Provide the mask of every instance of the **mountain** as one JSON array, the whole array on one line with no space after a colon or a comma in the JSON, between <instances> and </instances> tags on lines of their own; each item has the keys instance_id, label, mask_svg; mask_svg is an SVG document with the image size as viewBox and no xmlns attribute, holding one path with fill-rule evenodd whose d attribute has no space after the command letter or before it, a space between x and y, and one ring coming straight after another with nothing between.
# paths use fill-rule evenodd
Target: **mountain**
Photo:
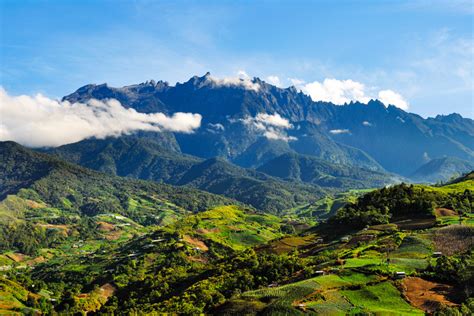
<instances>
[{"instance_id":1,"label":"mountain","mask_svg":"<svg viewBox=\"0 0 474 316\"><path fill-rule=\"evenodd\" d=\"M316 157L292 153L288 153L273 159L258 168L257 170L273 176L288 180L301 181L325 187L333 187L358 189L370 187L376 187L383 186L391 182L395 182L397 178L382 172L378 172L355 167L331 163Z\"/></svg>"},{"instance_id":2,"label":"mountain","mask_svg":"<svg viewBox=\"0 0 474 316\"><path fill-rule=\"evenodd\" d=\"M467 161L454 157L443 157L441 158L433 159L423 165L409 177L415 181L436 183L434 182L445 182L455 177L470 171L474 170L474 162Z\"/></svg>"},{"instance_id":3,"label":"mountain","mask_svg":"<svg viewBox=\"0 0 474 316\"><path fill-rule=\"evenodd\" d=\"M209 192L226 196L268 212L276 213L296 206L302 203L310 203L323 195L325 191L317 185L312 185L290 181L285 181L251 169L246 169L232 164L220 158L203 159L179 153L162 147L160 140L143 136L124 136L117 138L108 138L103 140L91 139L47 150L48 152L68 161L79 164L85 167L116 175L158 181L174 185L195 187Z\"/></svg>"},{"instance_id":4,"label":"mountain","mask_svg":"<svg viewBox=\"0 0 474 316\"><path fill-rule=\"evenodd\" d=\"M91 98L103 99L116 98L126 107L130 107L142 112L161 112L165 113L184 112L200 113L203 117L202 127L193 134L175 134L174 137L182 152L203 158L223 157L244 167L258 167L281 154L295 152L320 158L330 162L379 171L387 170L408 177L431 158L447 156L453 156L470 162L474 161L474 121L456 114L425 119L415 114L409 113L393 106L387 106L376 100L364 104L357 102L341 106L326 102L313 102L310 97L292 87L284 89L273 86L257 78L230 82L216 79L208 73L201 77L195 76L186 82L172 86L162 81L156 82L152 81L120 88L113 88L105 84L84 86L63 99L72 102L84 102ZM278 115L288 123L277 125L267 115Z\"/></svg>"}]
</instances>

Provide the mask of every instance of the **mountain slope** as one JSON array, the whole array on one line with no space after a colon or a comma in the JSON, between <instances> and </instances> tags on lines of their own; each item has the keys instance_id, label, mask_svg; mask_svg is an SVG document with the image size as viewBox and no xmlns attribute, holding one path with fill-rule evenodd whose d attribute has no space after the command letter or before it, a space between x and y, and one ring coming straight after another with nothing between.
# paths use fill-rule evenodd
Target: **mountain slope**
<instances>
[{"instance_id":1,"label":"mountain slope","mask_svg":"<svg viewBox=\"0 0 474 316\"><path fill-rule=\"evenodd\" d=\"M84 215L94 215L106 212L113 212L132 217L140 221L144 220L141 216L145 217L150 216L160 211L160 204L156 201L168 202L186 211L198 211L206 209L214 205L230 204L232 201L225 198L189 188L178 188L167 185L135 180L129 180L100 173L65 162L48 155L32 151L12 142L0 142L0 173L2 177L2 201L7 195L13 195L17 194L21 197L35 200L39 203L46 203L51 206L64 209L73 213L78 213ZM136 198L144 199L155 205L149 210L145 207L138 209L130 207L131 200Z\"/></svg>"},{"instance_id":2,"label":"mountain slope","mask_svg":"<svg viewBox=\"0 0 474 316\"><path fill-rule=\"evenodd\" d=\"M295 154L284 154L259 167L257 170L283 179L301 181L326 187L342 187L356 189L383 186L392 182L396 182L397 178L384 173L367 170L360 168L341 165L330 163L324 160L311 156Z\"/></svg>"},{"instance_id":3,"label":"mountain slope","mask_svg":"<svg viewBox=\"0 0 474 316\"><path fill-rule=\"evenodd\" d=\"M343 106L325 102L313 102L310 97L293 88L281 89L256 78L231 84L225 84L208 74L201 77L196 76L185 82L171 86L164 82L151 82L119 88L115 88L105 85L88 85L63 98L72 102L90 99L117 98L125 107L131 107L143 112L159 112L172 113L177 111L199 113L203 116L202 127L192 135L174 135L182 152L205 158L221 156L241 165L257 167L280 154L293 151L318 157L333 162L375 170L385 169L406 176L411 174L431 157L453 156L468 161L474 161L474 121L455 114L426 119L392 106L386 106L378 101L371 101L366 104L356 102ZM268 137L251 122L259 113L278 114L290 123L281 132L289 137L260 146L261 140Z\"/></svg>"},{"instance_id":4,"label":"mountain slope","mask_svg":"<svg viewBox=\"0 0 474 316\"><path fill-rule=\"evenodd\" d=\"M444 182L451 179L454 176L458 176L467 172L474 170L474 162L470 162L453 157L441 157L443 158L432 159L427 163L423 165L412 174L410 178L416 181L430 182L433 183L441 181Z\"/></svg>"},{"instance_id":5,"label":"mountain slope","mask_svg":"<svg viewBox=\"0 0 474 316\"><path fill-rule=\"evenodd\" d=\"M256 171L239 167L223 160L213 158L203 161L198 158L163 149L157 141L137 136L127 136L118 138L109 138L102 140L90 139L48 150L47 151L60 157L93 169L117 175L164 182L175 185L195 187L209 192L226 196L268 212L277 212L294 207L301 203L309 203L322 196L324 190L317 186L300 183L292 183L275 178Z\"/></svg>"},{"instance_id":6,"label":"mountain slope","mask_svg":"<svg viewBox=\"0 0 474 316\"><path fill-rule=\"evenodd\" d=\"M185 172L195 164L201 162L199 158L183 154L178 151L170 149L169 146L163 146L163 142L160 138L137 135L131 136L112 137L104 139L88 139L75 143L46 150L46 152L56 155L61 158L88 168L107 173L124 177L130 177L148 180L171 182L176 182L176 178L180 178L184 172ZM159 133L153 133L153 136L161 134Z\"/></svg>"}]
</instances>

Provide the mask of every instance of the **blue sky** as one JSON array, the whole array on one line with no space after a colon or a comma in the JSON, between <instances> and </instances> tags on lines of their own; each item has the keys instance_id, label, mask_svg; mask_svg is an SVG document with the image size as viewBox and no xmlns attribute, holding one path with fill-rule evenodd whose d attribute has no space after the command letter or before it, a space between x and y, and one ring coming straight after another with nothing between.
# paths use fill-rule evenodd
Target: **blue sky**
<instances>
[{"instance_id":1,"label":"blue sky","mask_svg":"<svg viewBox=\"0 0 474 316\"><path fill-rule=\"evenodd\" d=\"M254 1L45 1L0 0L1 27L0 50L0 85L12 95L42 93L53 98L59 98L88 83L108 83L115 86L137 83L150 79L182 82L195 74L202 75L207 71L218 77L236 76L239 71L271 81L278 80L282 86L289 86L294 78L304 82L303 86L315 82L322 83L326 78L362 83L365 96L377 96L377 91L390 90L400 94L409 105L409 111L425 116L457 112L468 117L474 117L473 86L473 5L470 1Z\"/></svg>"}]
</instances>

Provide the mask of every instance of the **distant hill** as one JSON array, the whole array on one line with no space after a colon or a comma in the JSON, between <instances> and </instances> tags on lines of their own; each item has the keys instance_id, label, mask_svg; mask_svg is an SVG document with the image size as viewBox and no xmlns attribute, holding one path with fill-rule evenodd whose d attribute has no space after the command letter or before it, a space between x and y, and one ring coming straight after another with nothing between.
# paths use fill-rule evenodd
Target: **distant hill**
<instances>
[{"instance_id":1,"label":"distant hill","mask_svg":"<svg viewBox=\"0 0 474 316\"><path fill-rule=\"evenodd\" d=\"M161 140L151 137L139 136L125 136L100 140L92 139L47 150L64 159L97 170L122 176L165 182L170 184L192 186L212 193L224 195L263 210L274 213L297 206L303 203L312 203L322 196L326 188L330 190L338 190L375 187L397 182L398 178L381 171L377 171L331 163L326 160L306 155L298 155L294 151L286 152L285 147L264 158L259 156L258 160L267 161L259 170L241 168L221 158L212 158L205 160L194 156L186 155L162 146ZM289 176L282 174L292 168L293 156L296 160L301 174ZM264 148L273 142L262 139L259 147Z\"/></svg>"},{"instance_id":2,"label":"distant hill","mask_svg":"<svg viewBox=\"0 0 474 316\"><path fill-rule=\"evenodd\" d=\"M205 160L195 157L178 153L162 147L158 141L144 137L125 136L118 138L110 138L103 140L90 139L52 149L47 151L63 158L86 167L116 175L152 180L180 186L190 186L221 195L227 196L265 211L274 213L297 206L301 203L309 203L324 195L324 190L318 186L281 180L251 169L246 169L232 164L220 158L213 158Z\"/></svg>"},{"instance_id":3,"label":"distant hill","mask_svg":"<svg viewBox=\"0 0 474 316\"><path fill-rule=\"evenodd\" d=\"M470 171L474 170L474 162L465 161L455 157L441 157L443 158L432 159L427 163L422 166L409 177L415 181L435 183L436 182L445 182L449 180L453 177L455 177Z\"/></svg>"},{"instance_id":4,"label":"distant hill","mask_svg":"<svg viewBox=\"0 0 474 316\"><path fill-rule=\"evenodd\" d=\"M257 170L283 179L301 181L326 187L342 187L356 189L372 187L377 187L396 182L399 178L392 176L387 173L372 171L356 167L331 163L313 156L288 153L273 159L261 166Z\"/></svg>"}]
</instances>

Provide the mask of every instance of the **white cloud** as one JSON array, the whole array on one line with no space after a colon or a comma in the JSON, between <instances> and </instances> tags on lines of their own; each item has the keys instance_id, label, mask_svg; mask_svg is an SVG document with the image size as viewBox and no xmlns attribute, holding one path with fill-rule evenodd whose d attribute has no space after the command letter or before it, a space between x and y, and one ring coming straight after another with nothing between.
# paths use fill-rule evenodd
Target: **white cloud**
<instances>
[{"instance_id":1,"label":"white cloud","mask_svg":"<svg viewBox=\"0 0 474 316\"><path fill-rule=\"evenodd\" d=\"M245 71L239 70L237 74L237 77L233 77L217 78L209 75L207 78L208 82L217 86L235 87L239 87L257 92L259 91L260 87L259 83L253 82Z\"/></svg>"},{"instance_id":2,"label":"white cloud","mask_svg":"<svg viewBox=\"0 0 474 316\"><path fill-rule=\"evenodd\" d=\"M277 113L274 114L260 113L255 117L256 122L261 122L267 125L269 125L286 129L288 129L293 127L289 120L284 118Z\"/></svg>"},{"instance_id":3,"label":"white cloud","mask_svg":"<svg viewBox=\"0 0 474 316\"><path fill-rule=\"evenodd\" d=\"M322 82L315 81L310 83L301 84L297 87L310 96L313 101L320 101L331 102L338 105L343 105L355 101L366 103L373 99L378 99L386 105L394 105L406 111L409 107L408 102L398 93L392 90L382 90L377 93L376 96L372 96L374 88L367 88L364 84L350 79L346 80L329 79L327 78Z\"/></svg>"},{"instance_id":4,"label":"white cloud","mask_svg":"<svg viewBox=\"0 0 474 316\"><path fill-rule=\"evenodd\" d=\"M208 123L208 126L207 131L208 131L214 134L223 132L224 130L225 132L225 127L220 123L214 123L216 124L211 123Z\"/></svg>"},{"instance_id":5,"label":"white cloud","mask_svg":"<svg viewBox=\"0 0 474 316\"><path fill-rule=\"evenodd\" d=\"M288 78L288 79L292 86L298 87L304 84L305 82L304 80L296 78Z\"/></svg>"},{"instance_id":6,"label":"white cloud","mask_svg":"<svg viewBox=\"0 0 474 316\"><path fill-rule=\"evenodd\" d=\"M278 76L276 76L270 75L272 76L267 76L266 78L267 82L273 85L278 87L282 87L282 84Z\"/></svg>"},{"instance_id":7,"label":"white cloud","mask_svg":"<svg viewBox=\"0 0 474 316\"><path fill-rule=\"evenodd\" d=\"M285 130L293 128L293 125L286 119L281 116L277 113L274 114L260 113L253 117L249 116L243 119L240 119L243 123L250 127L254 128L258 132L268 139L288 141L297 140L297 138L292 136L288 136Z\"/></svg>"},{"instance_id":8,"label":"white cloud","mask_svg":"<svg viewBox=\"0 0 474 316\"><path fill-rule=\"evenodd\" d=\"M200 114L178 112L169 117L162 113L153 113L147 114L138 112L133 109L126 109L116 100L112 99L104 102L92 99L85 104L79 103L60 102L46 97L40 94L33 97L24 95L20 96L11 96L0 86L0 140L12 140L25 145L34 147L49 146L57 146L75 142L91 137L104 138L108 136L117 136L137 131L161 131L165 130L174 132L191 133L200 126L202 118Z\"/></svg>"},{"instance_id":9,"label":"white cloud","mask_svg":"<svg viewBox=\"0 0 474 316\"><path fill-rule=\"evenodd\" d=\"M378 92L378 99L386 105L393 105L404 110L408 110L409 106L408 102L399 94L391 90L382 90Z\"/></svg>"},{"instance_id":10,"label":"white cloud","mask_svg":"<svg viewBox=\"0 0 474 316\"><path fill-rule=\"evenodd\" d=\"M282 132L275 129L268 129L270 130L266 130L263 135L268 139L275 140L282 140L286 142L290 141L297 140L297 138L292 136L288 136L287 134Z\"/></svg>"},{"instance_id":11,"label":"white cloud","mask_svg":"<svg viewBox=\"0 0 474 316\"><path fill-rule=\"evenodd\" d=\"M341 134L350 134L350 130L346 129L335 129L328 131L332 134L336 134L334 135Z\"/></svg>"},{"instance_id":12,"label":"white cloud","mask_svg":"<svg viewBox=\"0 0 474 316\"><path fill-rule=\"evenodd\" d=\"M365 95L365 86L361 83L348 79L350 80L325 79L322 83L315 81L311 83L308 83L302 87L302 90L309 95L315 101L322 101L331 102L340 105L354 101L366 103L371 99Z\"/></svg>"},{"instance_id":13,"label":"white cloud","mask_svg":"<svg viewBox=\"0 0 474 316\"><path fill-rule=\"evenodd\" d=\"M247 73L247 72L243 70L239 70L237 73L238 78L245 79L250 79L250 77Z\"/></svg>"}]
</instances>

